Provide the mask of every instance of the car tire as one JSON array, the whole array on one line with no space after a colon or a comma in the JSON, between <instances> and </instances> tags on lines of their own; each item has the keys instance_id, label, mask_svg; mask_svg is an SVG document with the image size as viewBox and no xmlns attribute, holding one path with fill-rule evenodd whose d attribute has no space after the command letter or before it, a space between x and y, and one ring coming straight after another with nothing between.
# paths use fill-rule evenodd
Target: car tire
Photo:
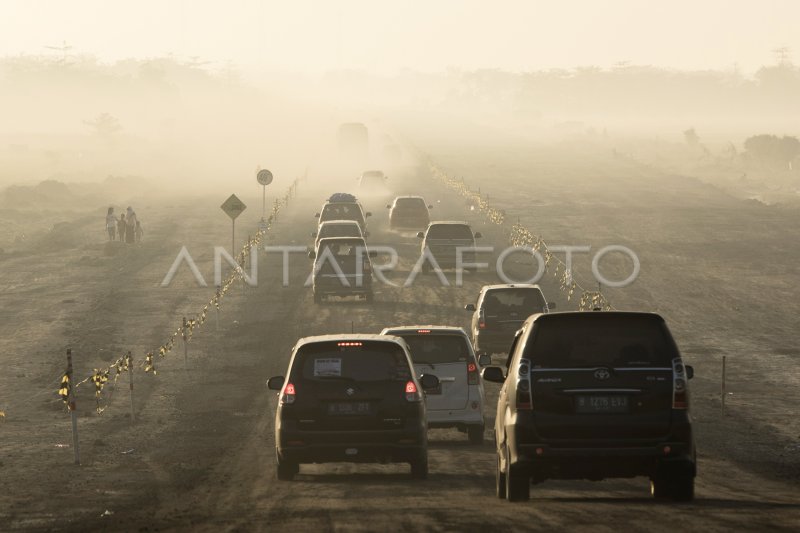
<instances>
[{"instance_id":1,"label":"car tire","mask_svg":"<svg viewBox=\"0 0 800 533\"><path fill-rule=\"evenodd\" d=\"M427 451L423 451L416 457L410 461L410 467L411 477L414 479L426 479L428 475L428 462Z\"/></svg>"},{"instance_id":2,"label":"car tire","mask_svg":"<svg viewBox=\"0 0 800 533\"><path fill-rule=\"evenodd\" d=\"M502 468L500 455L499 450L496 455L496 496L500 499L506 499L506 482L505 473Z\"/></svg>"},{"instance_id":3,"label":"car tire","mask_svg":"<svg viewBox=\"0 0 800 533\"><path fill-rule=\"evenodd\" d=\"M484 425L470 425L467 429L468 434L469 442L474 445L482 445L484 438Z\"/></svg>"},{"instance_id":4,"label":"car tire","mask_svg":"<svg viewBox=\"0 0 800 533\"><path fill-rule=\"evenodd\" d=\"M681 475L677 475L670 480L669 487L670 496L674 501L683 502L691 502L694 498L694 476L686 474Z\"/></svg>"},{"instance_id":5,"label":"car tire","mask_svg":"<svg viewBox=\"0 0 800 533\"><path fill-rule=\"evenodd\" d=\"M506 499L510 502L528 501L530 495L530 479L524 470L517 466L511 465L511 455L506 444L506 468L505 473Z\"/></svg>"},{"instance_id":6,"label":"car tire","mask_svg":"<svg viewBox=\"0 0 800 533\"><path fill-rule=\"evenodd\" d=\"M283 481L291 481L295 475L299 473L299 464L291 461L282 460L276 450L276 471L277 479Z\"/></svg>"}]
</instances>

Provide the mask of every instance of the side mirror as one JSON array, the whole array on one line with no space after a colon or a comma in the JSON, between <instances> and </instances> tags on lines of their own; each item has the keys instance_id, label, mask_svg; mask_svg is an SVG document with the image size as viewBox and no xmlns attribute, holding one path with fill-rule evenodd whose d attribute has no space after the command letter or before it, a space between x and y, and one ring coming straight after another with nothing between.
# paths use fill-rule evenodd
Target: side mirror
<instances>
[{"instance_id":1,"label":"side mirror","mask_svg":"<svg viewBox=\"0 0 800 533\"><path fill-rule=\"evenodd\" d=\"M374 258L378 257L378 252L376 251L370 251L369 250L368 255L370 258Z\"/></svg>"},{"instance_id":2,"label":"side mirror","mask_svg":"<svg viewBox=\"0 0 800 533\"><path fill-rule=\"evenodd\" d=\"M551 310L556 308L556 303L554 302L548 302L546 306L547 310Z\"/></svg>"},{"instance_id":3,"label":"side mirror","mask_svg":"<svg viewBox=\"0 0 800 533\"><path fill-rule=\"evenodd\" d=\"M495 366L487 366L481 370L481 374L482 378L486 381L497 383L505 383L505 376L501 367Z\"/></svg>"},{"instance_id":4,"label":"side mirror","mask_svg":"<svg viewBox=\"0 0 800 533\"><path fill-rule=\"evenodd\" d=\"M429 204L427 207L429 209L433 209L434 206Z\"/></svg>"},{"instance_id":5,"label":"side mirror","mask_svg":"<svg viewBox=\"0 0 800 533\"><path fill-rule=\"evenodd\" d=\"M475 232L474 235L475 238L482 238L482 234L479 232Z\"/></svg>"},{"instance_id":6,"label":"side mirror","mask_svg":"<svg viewBox=\"0 0 800 533\"><path fill-rule=\"evenodd\" d=\"M420 232L422 231L418 232L416 236L421 239L425 237L425 236L424 232Z\"/></svg>"},{"instance_id":7,"label":"side mirror","mask_svg":"<svg viewBox=\"0 0 800 533\"><path fill-rule=\"evenodd\" d=\"M438 388L440 384L439 378L432 374L424 374L420 376L419 381L424 391L434 390Z\"/></svg>"},{"instance_id":8,"label":"side mirror","mask_svg":"<svg viewBox=\"0 0 800 533\"><path fill-rule=\"evenodd\" d=\"M363 234L364 238L365 238L369 237L370 233L367 231L366 230Z\"/></svg>"},{"instance_id":9,"label":"side mirror","mask_svg":"<svg viewBox=\"0 0 800 533\"><path fill-rule=\"evenodd\" d=\"M476 308L475 304L469 303L471 304L466 304L464 307L465 310L474 312L476 309Z\"/></svg>"},{"instance_id":10,"label":"side mirror","mask_svg":"<svg viewBox=\"0 0 800 533\"><path fill-rule=\"evenodd\" d=\"M315 259L316 255L315 251L309 251L308 254L307 254L310 259Z\"/></svg>"},{"instance_id":11,"label":"side mirror","mask_svg":"<svg viewBox=\"0 0 800 533\"><path fill-rule=\"evenodd\" d=\"M688 365L685 365L686 374L688 379L692 379L694 374L694 370L692 366Z\"/></svg>"},{"instance_id":12,"label":"side mirror","mask_svg":"<svg viewBox=\"0 0 800 533\"><path fill-rule=\"evenodd\" d=\"M491 365L492 363L492 359L490 355L485 353L482 353L478 355L478 364L482 367L487 367Z\"/></svg>"},{"instance_id":13,"label":"side mirror","mask_svg":"<svg viewBox=\"0 0 800 533\"><path fill-rule=\"evenodd\" d=\"M317 213L313 216L316 218L320 218L320 213Z\"/></svg>"},{"instance_id":14,"label":"side mirror","mask_svg":"<svg viewBox=\"0 0 800 533\"><path fill-rule=\"evenodd\" d=\"M284 384L285 380L284 376L275 376L268 379L267 386L270 390L275 390L280 391Z\"/></svg>"},{"instance_id":15,"label":"side mirror","mask_svg":"<svg viewBox=\"0 0 800 533\"><path fill-rule=\"evenodd\" d=\"M315 237L317 236L317 232L315 231L314 231L310 233L311 237Z\"/></svg>"},{"instance_id":16,"label":"side mirror","mask_svg":"<svg viewBox=\"0 0 800 533\"><path fill-rule=\"evenodd\" d=\"M365 217L371 217L372 215L372 213L370 212L366 212L365 215Z\"/></svg>"},{"instance_id":17,"label":"side mirror","mask_svg":"<svg viewBox=\"0 0 800 533\"><path fill-rule=\"evenodd\" d=\"M391 205L387 204L386 207L387 209L391 209Z\"/></svg>"}]
</instances>

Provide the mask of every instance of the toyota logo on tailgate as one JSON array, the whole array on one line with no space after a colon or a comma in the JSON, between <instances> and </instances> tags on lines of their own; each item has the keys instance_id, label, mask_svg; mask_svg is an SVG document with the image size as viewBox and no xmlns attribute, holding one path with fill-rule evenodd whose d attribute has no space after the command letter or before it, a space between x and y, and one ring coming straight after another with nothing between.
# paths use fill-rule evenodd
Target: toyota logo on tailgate
<instances>
[{"instance_id":1,"label":"toyota logo on tailgate","mask_svg":"<svg viewBox=\"0 0 800 533\"><path fill-rule=\"evenodd\" d=\"M595 379L600 380L606 380L610 378L611 377L611 373L609 369L607 368L598 368L594 373L594 375Z\"/></svg>"}]
</instances>

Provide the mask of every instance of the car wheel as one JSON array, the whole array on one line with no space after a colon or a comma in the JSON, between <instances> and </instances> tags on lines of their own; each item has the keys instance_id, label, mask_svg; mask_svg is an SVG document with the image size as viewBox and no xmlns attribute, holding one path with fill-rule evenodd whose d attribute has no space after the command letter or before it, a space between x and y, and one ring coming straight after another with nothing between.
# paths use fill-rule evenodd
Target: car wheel
<instances>
[{"instance_id":1,"label":"car wheel","mask_svg":"<svg viewBox=\"0 0 800 533\"><path fill-rule=\"evenodd\" d=\"M496 455L496 494L499 499L506 499L506 482L505 473L502 468L499 450Z\"/></svg>"},{"instance_id":2,"label":"car wheel","mask_svg":"<svg viewBox=\"0 0 800 533\"><path fill-rule=\"evenodd\" d=\"M411 474L412 479L426 479L428 474L428 464L427 451L423 451L415 458L410 462Z\"/></svg>"},{"instance_id":3,"label":"car wheel","mask_svg":"<svg viewBox=\"0 0 800 533\"><path fill-rule=\"evenodd\" d=\"M694 476L684 474L682 475L677 475L670 480L669 489L671 498L676 501L688 502L694 500Z\"/></svg>"},{"instance_id":4,"label":"car wheel","mask_svg":"<svg viewBox=\"0 0 800 533\"><path fill-rule=\"evenodd\" d=\"M529 477L524 470L517 466L511 464L511 455L506 444L506 468L505 472L506 498L509 502L527 501L530 496L530 481Z\"/></svg>"},{"instance_id":5,"label":"car wheel","mask_svg":"<svg viewBox=\"0 0 800 533\"><path fill-rule=\"evenodd\" d=\"M484 431L484 425L472 425L468 427L468 437L471 444L479 445L483 443Z\"/></svg>"},{"instance_id":6,"label":"car wheel","mask_svg":"<svg viewBox=\"0 0 800 533\"><path fill-rule=\"evenodd\" d=\"M299 473L299 464L281 459L276 451L276 471L278 480L285 481L291 481L295 475Z\"/></svg>"}]
</instances>

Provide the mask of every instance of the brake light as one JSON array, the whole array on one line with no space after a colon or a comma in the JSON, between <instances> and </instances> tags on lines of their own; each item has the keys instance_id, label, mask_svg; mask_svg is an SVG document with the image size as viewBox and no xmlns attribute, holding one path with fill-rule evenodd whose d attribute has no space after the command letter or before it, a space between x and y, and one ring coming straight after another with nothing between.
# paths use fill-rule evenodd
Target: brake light
<instances>
[{"instance_id":1,"label":"brake light","mask_svg":"<svg viewBox=\"0 0 800 533\"><path fill-rule=\"evenodd\" d=\"M417 402L421 401L421 396L418 391L416 384L410 379L405 386L405 396L407 401L412 402Z\"/></svg>"},{"instance_id":2,"label":"brake light","mask_svg":"<svg viewBox=\"0 0 800 533\"><path fill-rule=\"evenodd\" d=\"M485 329L486 325L485 319L484 310L482 307L480 310L479 317L479 321L478 325L479 329Z\"/></svg>"},{"instance_id":3,"label":"brake light","mask_svg":"<svg viewBox=\"0 0 800 533\"><path fill-rule=\"evenodd\" d=\"M431 332L431 330L429 329L421 329L416 331L418 332L416 333L423 334L427 334Z\"/></svg>"},{"instance_id":4,"label":"brake light","mask_svg":"<svg viewBox=\"0 0 800 533\"><path fill-rule=\"evenodd\" d=\"M468 385L479 385L479 376L477 364L471 361L467 366L468 376Z\"/></svg>"},{"instance_id":5,"label":"brake light","mask_svg":"<svg viewBox=\"0 0 800 533\"><path fill-rule=\"evenodd\" d=\"M683 410L688 409L689 402L685 368L680 358L677 358L672 360L673 378L673 397L672 408Z\"/></svg>"},{"instance_id":6,"label":"brake light","mask_svg":"<svg viewBox=\"0 0 800 533\"><path fill-rule=\"evenodd\" d=\"M293 404L296 399L296 393L295 386L290 382L285 386L280 400L282 404L287 405Z\"/></svg>"},{"instance_id":7,"label":"brake light","mask_svg":"<svg viewBox=\"0 0 800 533\"><path fill-rule=\"evenodd\" d=\"M338 341L337 346L342 347L352 347L360 346L364 345L360 342L339 342Z\"/></svg>"},{"instance_id":8,"label":"brake light","mask_svg":"<svg viewBox=\"0 0 800 533\"><path fill-rule=\"evenodd\" d=\"M518 371L518 376L516 390L516 404L517 410L532 410L533 406L532 397L532 389L530 379L529 365L527 359L522 359Z\"/></svg>"}]
</instances>

